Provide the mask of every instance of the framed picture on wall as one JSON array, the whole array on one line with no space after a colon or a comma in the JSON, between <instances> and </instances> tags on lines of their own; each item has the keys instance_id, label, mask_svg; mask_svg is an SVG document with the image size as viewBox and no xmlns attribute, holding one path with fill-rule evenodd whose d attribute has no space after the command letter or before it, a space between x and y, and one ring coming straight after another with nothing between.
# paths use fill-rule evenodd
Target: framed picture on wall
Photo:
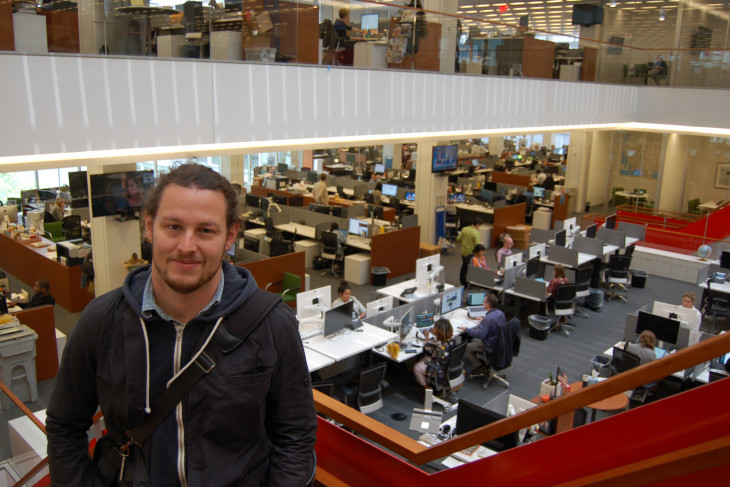
<instances>
[{"instance_id":1,"label":"framed picture on wall","mask_svg":"<svg viewBox=\"0 0 730 487\"><path fill-rule=\"evenodd\" d=\"M715 182L715 188L730 189L730 163L718 163L716 171Z\"/></svg>"}]
</instances>

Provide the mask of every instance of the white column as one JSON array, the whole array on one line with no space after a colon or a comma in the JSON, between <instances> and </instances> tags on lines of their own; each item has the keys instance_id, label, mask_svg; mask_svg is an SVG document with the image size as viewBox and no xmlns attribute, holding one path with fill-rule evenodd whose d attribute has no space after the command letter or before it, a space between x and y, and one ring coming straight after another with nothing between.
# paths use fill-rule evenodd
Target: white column
<instances>
[{"instance_id":1,"label":"white column","mask_svg":"<svg viewBox=\"0 0 730 487\"><path fill-rule=\"evenodd\" d=\"M687 148L688 136L673 133L664 136L667 142L663 146L665 152L660 159L659 179L657 187L659 192L655 197L655 208L667 211L681 212L688 207L683 200L683 193L685 185L687 167L685 161Z\"/></svg>"},{"instance_id":2,"label":"white column","mask_svg":"<svg viewBox=\"0 0 730 487\"><path fill-rule=\"evenodd\" d=\"M440 72L445 73L454 73L456 54L457 18L446 16L438 16L434 14L426 13L427 22L436 23L441 23L441 28L440 51L439 55L440 61ZM458 10L458 0L423 0L423 9L452 14L456 14Z\"/></svg>"},{"instance_id":3,"label":"white column","mask_svg":"<svg viewBox=\"0 0 730 487\"><path fill-rule=\"evenodd\" d=\"M79 36L80 48L81 54L99 54L100 49L105 45L104 29L106 24L105 21L104 2L99 0L78 0L78 10ZM106 42L107 46L110 42Z\"/></svg>"},{"instance_id":4,"label":"white column","mask_svg":"<svg viewBox=\"0 0 730 487\"><path fill-rule=\"evenodd\" d=\"M606 203L610 197L610 190L607 186L607 181L610 174L611 136L611 132L607 131L592 132L592 145L591 149L586 182L585 200L590 201L592 205L597 205ZM571 172L572 161L569 155L568 164L568 172ZM571 134L571 146L569 150L572 154L573 138L576 134Z\"/></svg>"},{"instance_id":5,"label":"white column","mask_svg":"<svg viewBox=\"0 0 730 487\"><path fill-rule=\"evenodd\" d=\"M488 148L490 155L501 155L502 151L504 147L504 137L493 136L489 136L488 144Z\"/></svg>"},{"instance_id":6,"label":"white column","mask_svg":"<svg viewBox=\"0 0 730 487\"><path fill-rule=\"evenodd\" d=\"M577 133L571 133L567 166L565 186L569 188L575 188L575 192L572 193L573 205L573 210L582 213L586 199L587 186L591 153L592 133L588 132L579 132Z\"/></svg>"},{"instance_id":7,"label":"white column","mask_svg":"<svg viewBox=\"0 0 730 487\"><path fill-rule=\"evenodd\" d=\"M418 221L421 228L421 241L436 244L436 229L435 210L438 205L446 206L447 196L448 179L445 175L439 176L431 174L432 151L435 142L419 142L418 146L416 172L416 208L415 212L418 216Z\"/></svg>"}]
</instances>

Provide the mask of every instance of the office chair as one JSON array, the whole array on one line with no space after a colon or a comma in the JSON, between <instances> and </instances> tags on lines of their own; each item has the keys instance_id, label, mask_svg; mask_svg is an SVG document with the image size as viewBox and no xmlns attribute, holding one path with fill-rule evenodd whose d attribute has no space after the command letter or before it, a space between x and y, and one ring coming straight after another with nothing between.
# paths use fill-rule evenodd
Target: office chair
<instances>
[{"instance_id":1,"label":"office chair","mask_svg":"<svg viewBox=\"0 0 730 487\"><path fill-rule=\"evenodd\" d=\"M697 215L701 215L702 211L699 207L699 206L701 202L699 198L697 198L688 201L688 213L690 214Z\"/></svg>"},{"instance_id":2,"label":"office chair","mask_svg":"<svg viewBox=\"0 0 730 487\"><path fill-rule=\"evenodd\" d=\"M369 414L383 407L381 382L383 381L386 370L386 363L382 362L374 366L362 370L359 375L359 382L356 395L355 404L352 404L355 394L351 387L345 386L339 386L345 397L345 403L352 407L356 406L362 414Z\"/></svg>"},{"instance_id":3,"label":"office chair","mask_svg":"<svg viewBox=\"0 0 730 487\"><path fill-rule=\"evenodd\" d=\"M322 240L322 233L324 232L328 232L331 226L331 222L322 222L324 223L319 223L315 225L315 240L320 241Z\"/></svg>"},{"instance_id":4,"label":"office chair","mask_svg":"<svg viewBox=\"0 0 730 487\"><path fill-rule=\"evenodd\" d=\"M320 274L323 275L330 273L335 277L339 276L336 270L336 265L338 261L342 261L344 256L340 256L338 239L335 233L327 231L328 232L322 232L322 238L323 248L321 258L328 260L331 260L331 267Z\"/></svg>"},{"instance_id":5,"label":"office chair","mask_svg":"<svg viewBox=\"0 0 730 487\"><path fill-rule=\"evenodd\" d=\"M449 355L449 360L445 371L438 362L431 360L427 361L426 364L428 373L427 378L427 383L438 397L445 399L450 396L464 384L465 380L463 358L468 342L464 341L461 344L454 346Z\"/></svg>"},{"instance_id":6,"label":"office chair","mask_svg":"<svg viewBox=\"0 0 730 487\"><path fill-rule=\"evenodd\" d=\"M579 268L576 274L576 283L578 286L575 295L576 299L582 298L584 299L590 296L590 287L593 271L593 267L582 267L584 268ZM584 310L576 310L574 314L586 318L591 318Z\"/></svg>"},{"instance_id":7,"label":"office chair","mask_svg":"<svg viewBox=\"0 0 730 487\"><path fill-rule=\"evenodd\" d=\"M620 299L626 302L627 298L626 293L620 293L619 290L625 290L630 281L630 276L629 267L631 262L631 258L624 255L610 255L608 267L606 271L605 278L609 290L605 297L608 299Z\"/></svg>"},{"instance_id":8,"label":"office chair","mask_svg":"<svg viewBox=\"0 0 730 487\"><path fill-rule=\"evenodd\" d=\"M624 196L615 194L618 192L623 192L625 188L621 187L614 187L613 190L613 200L612 202L614 207L616 207L624 204L627 202L627 198Z\"/></svg>"},{"instance_id":9,"label":"office chair","mask_svg":"<svg viewBox=\"0 0 730 487\"><path fill-rule=\"evenodd\" d=\"M299 196L290 196L289 199L289 206L296 207L301 207L304 205L303 201L304 203L303 197Z\"/></svg>"},{"instance_id":10,"label":"office chair","mask_svg":"<svg viewBox=\"0 0 730 487\"><path fill-rule=\"evenodd\" d=\"M621 373L639 366L641 362L638 356L620 347L613 347L613 358L610 366L611 370L611 375L615 375ZM659 382L657 381L638 387L632 391L630 398L630 407L645 403L648 398L657 391Z\"/></svg>"},{"instance_id":11,"label":"office chair","mask_svg":"<svg viewBox=\"0 0 730 487\"><path fill-rule=\"evenodd\" d=\"M50 234L48 238L54 242L64 241L65 239L62 228L63 222L52 221L50 222L44 223L44 231Z\"/></svg>"},{"instance_id":12,"label":"office chair","mask_svg":"<svg viewBox=\"0 0 730 487\"><path fill-rule=\"evenodd\" d=\"M51 212L47 211L44 211L44 224L47 223L55 222L56 221Z\"/></svg>"},{"instance_id":13,"label":"office chair","mask_svg":"<svg viewBox=\"0 0 730 487\"><path fill-rule=\"evenodd\" d=\"M496 373L507 368L511 365L513 358L519 355L521 340L521 326L519 318L513 318L500 327L496 345L493 350L486 346L481 347L481 350L476 353L477 357L482 364L482 369L487 370L487 374L472 374L471 378L487 375L487 380L483 383L482 388L486 390L492 381L498 381L509 389L509 383L505 374Z\"/></svg>"},{"instance_id":14,"label":"office chair","mask_svg":"<svg viewBox=\"0 0 730 487\"><path fill-rule=\"evenodd\" d=\"M293 252L293 241L286 240L276 237L271 240L269 247L270 251L269 253L270 257L274 257L287 254Z\"/></svg>"},{"instance_id":15,"label":"office chair","mask_svg":"<svg viewBox=\"0 0 730 487\"><path fill-rule=\"evenodd\" d=\"M274 293L281 295L283 303L291 303L296 302L297 295L301 290L301 283L302 279L301 276L288 272L284 272L281 281L271 282L265 286L265 290L269 290L270 286L281 286L282 291Z\"/></svg>"},{"instance_id":16,"label":"office chair","mask_svg":"<svg viewBox=\"0 0 730 487\"><path fill-rule=\"evenodd\" d=\"M712 278L707 278L707 290L703 307L705 311L703 316L707 316L711 318L711 324L712 322L710 333L714 335L715 333L715 325L717 317L730 317L730 304L727 299L720 297L721 294L711 289Z\"/></svg>"},{"instance_id":17,"label":"office chair","mask_svg":"<svg viewBox=\"0 0 730 487\"><path fill-rule=\"evenodd\" d=\"M635 244L632 244L625 248L623 255L626 257L627 257L631 258L635 249Z\"/></svg>"},{"instance_id":18,"label":"office chair","mask_svg":"<svg viewBox=\"0 0 730 487\"><path fill-rule=\"evenodd\" d=\"M346 195L342 186L340 185L336 185L336 189L339 197L342 199L347 199L347 195Z\"/></svg>"},{"instance_id":19,"label":"office chair","mask_svg":"<svg viewBox=\"0 0 730 487\"><path fill-rule=\"evenodd\" d=\"M587 418L588 413L586 408L578 408L574 412L573 428L577 428L586 424Z\"/></svg>"},{"instance_id":20,"label":"office chair","mask_svg":"<svg viewBox=\"0 0 730 487\"><path fill-rule=\"evenodd\" d=\"M81 229L81 217L78 215L70 215L64 217L62 223L62 229L66 239L68 240L81 238L82 234Z\"/></svg>"},{"instance_id":21,"label":"office chair","mask_svg":"<svg viewBox=\"0 0 730 487\"><path fill-rule=\"evenodd\" d=\"M579 285L574 283L558 285L554 294L554 313L557 319L555 324L550 331L559 331L568 337L575 328L575 326L560 321L560 317L569 317L575 314L575 305L576 295Z\"/></svg>"},{"instance_id":22,"label":"office chair","mask_svg":"<svg viewBox=\"0 0 730 487\"><path fill-rule=\"evenodd\" d=\"M272 218L264 216L263 219L266 231L265 237L265 241L271 242L275 239L279 239L279 232L276 230Z\"/></svg>"}]
</instances>

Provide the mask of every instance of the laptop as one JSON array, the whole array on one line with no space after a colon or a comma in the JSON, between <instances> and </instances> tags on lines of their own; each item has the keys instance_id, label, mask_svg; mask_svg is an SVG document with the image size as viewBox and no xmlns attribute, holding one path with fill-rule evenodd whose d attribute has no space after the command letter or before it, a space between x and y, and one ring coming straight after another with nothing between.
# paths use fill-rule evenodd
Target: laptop
<instances>
[{"instance_id":1,"label":"laptop","mask_svg":"<svg viewBox=\"0 0 730 487\"><path fill-rule=\"evenodd\" d=\"M466 306L468 314L471 318L483 318L486 314L486 310L483 305L486 294L485 292L472 292L467 295L467 301Z\"/></svg>"}]
</instances>

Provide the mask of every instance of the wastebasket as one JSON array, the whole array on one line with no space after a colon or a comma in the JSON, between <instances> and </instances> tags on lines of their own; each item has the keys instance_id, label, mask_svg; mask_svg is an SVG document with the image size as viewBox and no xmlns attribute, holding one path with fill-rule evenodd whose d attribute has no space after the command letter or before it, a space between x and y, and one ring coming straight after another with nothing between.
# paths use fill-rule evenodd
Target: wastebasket
<instances>
[{"instance_id":1,"label":"wastebasket","mask_svg":"<svg viewBox=\"0 0 730 487\"><path fill-rule=\"evenodd\" d=\"M591 361L593 371L596 371L599 377L609 377L611 373L610 364L612 360L608 357L602 355L598 355L593 357Z\"/></svg>"},{"instance_id":2,"label":"wastebasket","mask_svg":"<svg viewBox=\"0 0 730 487\"><path fill-rule=\"evenodd\" d=\"M539 340L546 340L549 330L551 326L551 321L550 317L542 315L533 314L528 316L528 321L530 328L530 332L529 330L530 337Z\"/></svg>"},{"instance_id":3,"label":"wastebasket","mask_svg":"<svg viewBox=\"0 0 730 487\"><path fill-rule=\"evenodd\" d=\"M387 276L390 271L387 267L371 267L372 281L372 285L377 286L385 286L387 282Z\"/></svg>"},{"instance_id":4,"label":"wastebasket","mask_svg":"<svg viewBox=\"0 0 730 487\"><path fill-rule=\"evenodd\" d=\"M590 212L591 203L588 200L587 202L586 200L584 209L586 213Z\"/></svg>"},{"instance_id":5,"label":"wastebasket","mask_svg":"<svg viewBox=\"0 0 730 487\"><path fill-rule=\"evenodd\" d=\"M648 274L646 271L636 270L631 270L632 277L631 282L631 286L635 288L644 288L646 284L646 281Z\"/></svg>"},{"instance_id":6,"label":"wastebasket","mask_svg":"<svg viewBox=\"0 0 730 487\"><path fill-rule=\"evenodd\" d=\"M589 288L589 296L586 297L584 302L585 306L594 311L597 311L601 309L603 304L604 298L604 291L600 289Z\"/></svg>"}]
</instances>

